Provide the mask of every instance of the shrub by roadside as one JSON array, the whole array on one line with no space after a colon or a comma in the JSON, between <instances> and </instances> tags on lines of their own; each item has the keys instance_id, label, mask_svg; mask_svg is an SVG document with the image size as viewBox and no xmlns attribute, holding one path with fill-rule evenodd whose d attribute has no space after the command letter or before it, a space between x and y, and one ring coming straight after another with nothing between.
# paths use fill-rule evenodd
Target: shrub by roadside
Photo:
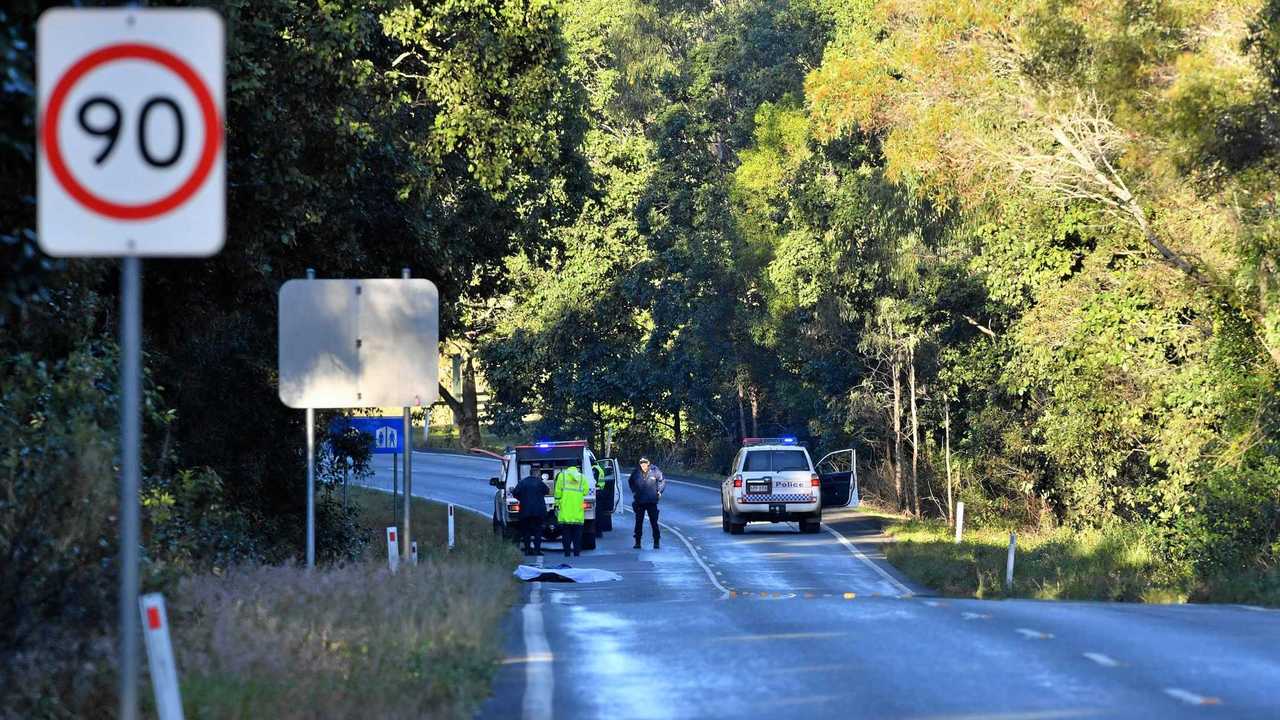
<instances>
[{"instance_id":1,"label":"shrub by roadside","mask_svg":"<svg viewBox=\"0 0 1280 720\"><path fill-rule=\"evenodd\" d=\"M1280 606L1280 573L1273 569L1242 569L1239 573L1197 580L1189 570L1161 559L1148 540L1135 528L1019 530L1014 589L1009 593L1004 586L1009 530L1001 528L966 528L962 544L954 544L954 530L941 520L914 520L886 513L873 513L883 520L885 533L896 541L884 546L888 561L914 580L947 596L990 598L1019 597L1025 598L1151 602L1237 602Z\"/></svg>"}]
</instances>

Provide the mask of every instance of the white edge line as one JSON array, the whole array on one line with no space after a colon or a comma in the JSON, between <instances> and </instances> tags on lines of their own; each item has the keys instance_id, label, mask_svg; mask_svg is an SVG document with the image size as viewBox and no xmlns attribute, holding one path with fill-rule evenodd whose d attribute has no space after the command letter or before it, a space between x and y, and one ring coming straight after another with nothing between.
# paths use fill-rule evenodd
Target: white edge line
<instances>
[{"instance_id":1,"label":"white edge line","mask_svg":"<svg viewBox=\"0 0 1280 720\"><path fill-rule=\"evenodd\" d=\"M1115 660L1106 655L1100 653L1086 652L1083 656L1099 665L1106 667L1116 667L1120 664Z\"/></svg>"},{"instance_id":2,"label":"white edge line","mask_svg":"<svg viewBox=\"0 0 1280 720\"><path fill-rule=\"evenodd\" d=\"M1178 688L1165 688L1164 691L1169 696L1189 704L1198 705L1204 705L1219 704L1218 699L1203 696Z\"/></svg>"},{"instance_id":3,"label":"white edge line","mask_svg":"<svg viewBox=\"0 0 1280 720\"><path fill-rule=\"evenodd\" d=\"M522 627L526 655L525 672L525 690L522 702L522 717L526 720L549 720L552 716L552 699L554 695L554 675L552 665L554 661L544 628L542 609L541 582L534 582L532 586L529 601L522 609ZM532 661L533 658L550 658L552 662Z\"/></svg>"},{"instance_id":4,"label":"white edge line","mask_svg":"<svg viewBox=\"0 0 1280 720\"><path fill-rule=\"evenodd\" d=\"M693 547L692 543L678 530L664 522L659 521L659 525L663 528L673 533L685 544L696 563L701 567L708 578L711 582L721 593L721 599L727 599L730 595L730 591L718 581L714 573ZM626 512L625 507L623 512Z\"/></svg>"},{"instance_id":5,"label":"white edge line","mask_svg":"<svg viewBox=\"0 0 1280 720\"><path fill-rule=\"evenodd\" d=\"M895 578L863 553L850 541L839 532L824 523L822 527L842 544L850 552L857 558L865 563L902 593L914 596L915 592ZM701 489L713 492L720 493L722 489L684 481L667 478L668 482Z\"/></svg>"},{"instance_id":6,"label":"white edge line","mask_svg":"<svg viewBox=\"0 0 1280 720\"><path fill-rule=\"evenodd\" d=\"M451 504L458 508L481 516L487 518L491 517L489 511L484 511L459 503L429 495L415 493L414 497L438 503L447 505ZM360 486L366 489L388 494L392 494L392 490L371 486Z\"/></svg>"},{"instance_id":7,"label":"white edge line","mask_svg":"<svg viewBox=\"0 0 1280 720\"><path fill-rule=\"evenodd\" d=\"M915 596L914 592L882 568L858 549L855 544L850 541L838 531L824 523L822 527L842 544L851 553L866 564L904 594Z\"/></svg>"},{"instance_id":8,"label":"white edge line","mask_svg":"<svg viewBox=\"0 0 1280 720\"><path fill-rule=\"evenodd\" d=\"M522 702L522 719L527 720L549 720L552 716L552 699L554 695L554 675L551 662L527 661L525 665L525 692ZM541 582L534 582L532 586L529 602L522 608L522 624L526 658L550 658L554 661L543 625L541 589ZM456 507L486 517L488 513L463 504L451 503ZM421 498L439 503L450 504L450 501L427 495L414 495ZM390 490L373 487L367 488L389 494Z\"/></svg>"}]
</instances>

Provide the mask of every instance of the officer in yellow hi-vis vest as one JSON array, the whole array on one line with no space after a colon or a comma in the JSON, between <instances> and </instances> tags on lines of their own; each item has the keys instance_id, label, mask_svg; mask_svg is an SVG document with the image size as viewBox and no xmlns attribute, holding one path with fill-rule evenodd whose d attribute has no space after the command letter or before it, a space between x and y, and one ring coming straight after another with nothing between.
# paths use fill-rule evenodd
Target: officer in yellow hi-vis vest
<instances>
[{"instance_id":1,"label":"officer in yellow hi-vis vest","mask_svg":"<svg viewBox=\"0 0 1280 720\"><path fill-rule=\"evenodd\" d=\"M587 492L587 480L577 467L571 466L562 470L557 474L554 489L554 497L556 501L557 519L561 529L565 556L580 556L584 518L584 503Z\"/></svg>"}]
</instances>

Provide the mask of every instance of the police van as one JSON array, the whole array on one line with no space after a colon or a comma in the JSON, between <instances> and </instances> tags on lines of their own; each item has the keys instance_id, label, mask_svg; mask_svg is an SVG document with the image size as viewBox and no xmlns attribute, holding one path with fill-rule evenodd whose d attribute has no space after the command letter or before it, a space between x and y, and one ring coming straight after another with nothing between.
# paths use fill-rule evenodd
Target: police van
<instances>
[{"instance_id":1,"label":"police van","mask_svg":"<svg viewBox=\"0 0 1280 720\"><path fill-rule=\"evenodd\" d=\"M822 526L822 482L806 449L793 438L745 438L742 447L735 458L729 476L722 482L722 530L732 534L743 534L747 522L798 522L801 533L817 533Z\"/></svg>"},{"instance_id":2,"label":"police van","mask_svg":"<svg viewBox=\"0 0 1280 720\"><path fill-rule=\"evenodd\" d=\"M549 491L545 499L547 514L544 530L544 539L558 539L561 533L555 517L554 487L556 475L567 467L576 466L588 480L584 506L583 550L595 549L597 523L602 522L602 530L611 527L610 516L620 504L621 492L613 492L613 507L597 507L597 491L593 468L598 462L604 466L607 480L612 477L616 489L619 470L616 460L606 459L598 461L585 440L541 442L508 448L502 456L502 475L489 479L495 490L493 505L493 531L513 538L518 536L521 507L514 494L516 486L522 478L532 475L541 479Z\"/></svg>"}]
</instances>

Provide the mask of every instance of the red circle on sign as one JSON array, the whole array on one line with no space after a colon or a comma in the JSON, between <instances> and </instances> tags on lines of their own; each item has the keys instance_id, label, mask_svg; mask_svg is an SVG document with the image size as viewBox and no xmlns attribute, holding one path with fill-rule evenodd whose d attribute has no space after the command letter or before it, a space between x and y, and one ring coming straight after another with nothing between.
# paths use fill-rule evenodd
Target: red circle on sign
<instances>
[{"instance_id":1,"label":"red circle on sign","mask_svg":"<svg viewBox=\"0 0 1280 720\"><path fill-rule=\"evenodd\" d=\"M179 57L163 49L143 44L117 44L100 49L84 57L71 66L55 86L49 100L41 126L41 135L46 158L54 175L65 190L83 206L102 215L121 220L145 220L167 213L190 199L204 183L214 167L221 140L221 122L213 97L194 69ZM188 178L173 192L157 200L140 204L125 204L109 201L91 192L76 179L64 162L58 140L58 119L66 99L74 85L92 70L103 64L126 59L143 60L159 64L177 75L191 91L199 104L205 131L205 138L201 156Z\"/></svg>"}]
</instances>

